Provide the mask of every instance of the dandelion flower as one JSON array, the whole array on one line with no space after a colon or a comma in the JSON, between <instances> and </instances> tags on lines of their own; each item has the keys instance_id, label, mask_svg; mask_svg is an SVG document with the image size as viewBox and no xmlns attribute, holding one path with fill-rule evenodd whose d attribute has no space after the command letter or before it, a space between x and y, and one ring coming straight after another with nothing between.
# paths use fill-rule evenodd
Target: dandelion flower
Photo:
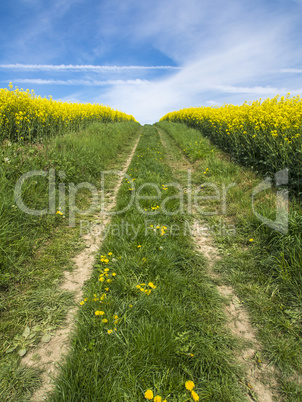
<instances>
[{"instance_id":1,"label":"dandelion flower","mask_svg":"<svg viewBox=\"0 0 302 402\"><path fill-rule=\"evenodd\" d=\"M248 242L253 242L253 238L252 238L248 240L250 241Z\"/></svg>"},{"instance_id":2,"label":"dandelion flower","mask_svg":"<svg viewBox=\"0 0 302 402\"><path fill-rule=\"evenodd\" d=\"M113 331L114 330L109 330L106 332L110 335Z\"/></svg>"},{"instance_id":3,"label":"dandelion flower","mask_svg":"<svg viewBox=\"0 0 302 402\"><path fill-rule=\"evenodd\" d=\"M129 304L129 307L132 308L134 306L131 304Z\"/></svg>"},{"instance_id":4,"label":"dandelion flower","mask_svg":"<svg viewBox=\"0 0 302 402\"><path fill-rule=\"evenodd\" d=\"M195 386L194 382L192 381L186 381L185 383L185 387L188 391L192 391Z\"/></svg>"},{"instance_id":5,"label":"dandelion flower","mask_svg":"<svg viewBox=\"0 0 302 402\"><path fill-rule=\"evenodd\" d=\"M158 395L154 397L154 402L162 402L162 400L161 396Z\"/></svg>"},{"instance_id":6,"label":"dandelion flower","mask_svg":"<svg viewBox=\"0 0 302 402\"><path fill-rule=\"evenodd\" d=\"M144 396L146 399L151 400L153 399L153 391L149 389L145 392Z\"/></svg>"},{"instance_id":7,"label":"dandelion flower","mask_svg":"<svg viewBox=\"0 0 302 402\"><path fill-rule=\"evenodd\" d=\"M110 256L114 253L111 252L109 252L108 255Z\"/></svg>"},{"instance_id":8,"label":"dandelion flower","mask_svg":"<svg viewBox=\"0 0 302 402\"><path fill-rule=\"evenodd\" d=\"M195 402L199 401L199 397L197 393L193 390L191 391L191 395L194 401Z\"/></svg>"},{"instance_id":9,"label":"dandelion flower","mask_svg":"<svg viewBox=\"0 0 302 402\"><path fill-rule=\"evenodd\" d=\"M141 248L141 245L138 245L137 248Z\"/></svg>"},{"instance_id":10,"label":"dandelion flower","mask_svg":"<svg viewBox=\"0 0 302 402\"><path fill-rule=\"evenodd\" d=\"M86 302L82 301L81 300L80 305L84 305L84 303Z\"/></svg>"},{"instance_id":11,"label":"dandelion flower","mask_svg":"<svg viewBox=\"0 0 302 402\"><path fill-rule=\"evenodd\" d=\"M103 324L104 323L107 323L108 321L108 319L102 319Z\"/></svg>"},{"instance_id":12,"label":"dandelion flower","mask_svg":"<svg viewBox=\"0 0 302 402\"><path fill-rule=\"evenodd\" d=\"M95 311L95 315L103 315L106 313L103 311Z\"/></svg>"}]
</instances>

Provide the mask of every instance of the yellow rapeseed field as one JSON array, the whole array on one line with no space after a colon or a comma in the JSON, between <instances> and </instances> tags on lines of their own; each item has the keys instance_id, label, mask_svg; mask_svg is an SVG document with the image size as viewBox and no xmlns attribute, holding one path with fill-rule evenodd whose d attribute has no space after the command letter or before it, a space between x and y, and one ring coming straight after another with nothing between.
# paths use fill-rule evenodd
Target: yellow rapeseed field
<instances>
[{"instance_id":1,"label":"yellow rapeseed field","mask_svg":"<svg viewBox=\"0 0 302 402\"><path fill-rule=\"evenodd\" d=\"M93 122L102 122L135 121L134 117L118 111L116 111L109 107L98 104L86 104L55 101L50 97L49 99L38 96L32 91L14 88L10 82L9 89L0 89L0 140L8 139L12 141L23 140L35 140L59 134L67 130L72 130L76 131L82 128Z\"/></svg>"},{"instance_id":2,"label":"yellow rapeseed field","mask_svg":"<svg viewBox=\"0 0 302 402\"><path fill-rule=\"evenodd\" d=\"M160 119L165 120L184 123L199 130L221 148L231 154L234 159L264 174L272 174L281 169L288 168L293 187L297 189L302 188L301 178L302 152L302 100L299 95L292 97L288 93L286 97L278 95L271 99L246 102L240 106L226 104L222 106L188 108L169 113Z\"/></svg>"}]
</instances>

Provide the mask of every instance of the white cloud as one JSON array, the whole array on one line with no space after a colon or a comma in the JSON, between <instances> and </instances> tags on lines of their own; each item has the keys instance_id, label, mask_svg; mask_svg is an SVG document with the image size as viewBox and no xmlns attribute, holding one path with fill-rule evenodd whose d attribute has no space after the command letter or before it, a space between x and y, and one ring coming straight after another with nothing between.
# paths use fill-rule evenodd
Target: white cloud
<instances>
[{"instance_id":1,"label":"white cloud","mask_svg":"<svg viewBox=\"0 0 302 402\"><path fill-rule=\"evenodd\" d=\"M205 102L206 104L210 106L214 106L219 105L219 102L213 100L209 100Z\"/></svg>"},{"instance_id":2,"label":"white cloud","mask_svg":"<svg viewBox=\"0 0 302 402\"><path fill-rule=\"evenodd\" d=\"M146 80L142 80L138 79L132 80L102 80L104 81L96 80L86 80L76 79L64 80L46 79L42 79L36 78L38 79L16 79L11 81L15 83L27 84L48 85L66 85L89 86L96 86L119 85L139 85L146 84L149 82ZM1 82L6 82L5 80Z\"/></svg>"},{"instance_id":3,"label":"white cloud","mask_svg":"<svg viewBox=\"0 0 302 402\"><path fill-rule=\"evenodd\" d=\"M285 69L281 69L280 72L283 73L302 73L302 69L290 68L283 68ZM301 1L302 3L302 0Z\"/></svg>"},{"instance_id":4,"label":"white cloud","mask_svg":"<svg viewBox=\"0 0 302 402\"><path fill-rule=\"evenodd\" d=\"M31 71L74 71L78 72L82 71L103 72L108 72L117 71L117 72L130 70L177 70L181 67L169 66L152 66L136 65L138 66L131 65L127 66L105 65L68 65L60 64L62 65L24 64L0 64L0 69L20 70Z\"/></svg>"},{"instance_id":5,"label":"white cloud","mask_svg":"<svg viewBox=\"0 0 302 402\"><path fill-rule=\"evenodd\" d=\"M206 105L210 96L216 96L217 92L224 96L224 99L219 98L219 103L230 103L228 94L256 94L260 97L264 95L275 95L281 92L275 86L249 85L239 85L243 82L248 83L263 79L273 68L283 50L283 44L275 40L279 33L278 30L272 30L264 38L262 31L248 38L244 35L234 44L223 49L218 48L216 52L212 51L208 54L195 54L195 60L191 60L178 71L173 72L168 78L156 80L147 85L135 86L123 86L115 85L106 93L101 95L107 104L131 114L135 116L141 123L158 121L160 117L171 111L202 104ZM288 63L288 56L283 52L283 61ZM101 101L101 97L97 95L96 100ZM241 104L245 99L240 100Z\"/></svg>"}]
</instances>

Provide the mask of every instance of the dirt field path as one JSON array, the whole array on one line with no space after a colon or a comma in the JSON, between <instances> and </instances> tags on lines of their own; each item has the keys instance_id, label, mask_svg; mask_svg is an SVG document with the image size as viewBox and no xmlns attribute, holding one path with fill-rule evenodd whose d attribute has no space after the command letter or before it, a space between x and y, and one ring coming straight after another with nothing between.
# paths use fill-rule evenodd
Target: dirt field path
<instances>
[{"instance_id":1,"label":"dirt field path","mask_svg":"<svg viewBox=\"0 0 302 402\"><path fill-rule=\"evenodd\" d=\"M107 214L115 207L117 194L122 183L123 178L131 162L140 138L139 136L124 166L123 170L119 172L119 178L113 192L106 194L107 198L107 202L103 209L103 212L99 213L94 217L94 221L98 223L96 226L98 230L87 233L83 238L86 246L84 250L73 259L75 268L72 272L66 271L60 289L74 293L74 306L69 312L66 321L66 326L56 331L47 344L42 342L22 359L22 365L29 367L34 367L43 370L41 387L34 393L31 400L34 402L44 401L46 393L52 390L53 382L58 370L58 364L62 358L68 351L70 336L73 330L80 300L83 298L83 286L85 282L91 276L92 270L95 260L95 255L100 247L106 236L104 228L111 222L111 216Z\"/></svg>"},{"instance_id":2,"label":"dirt field path","mask_svg":"<svg viewBox=\"0 0 302 402\"><path fill-rule=\"evenodd\" d=\"M261 346L257 340L256 333L251 324L248 313L235 293L234 289L230 286L222 283L222 278L212 270L216 261L220 259L219 251L215 246L213 240L206 231L206 222L201 221L193 207L192 212L194 221L191 227L191 231L197 252L203 255L207 260L208 272L224 302L224 311L227 318L227 326L234 336L240 339L247 346L242 350L240 355L236 355L245 371L246 375L245 382L248 400L262 402L272 402L274 400L274 395L270 386L275 384L273 369L266 362L261 362L261 367L260 369L258 354L261 350ZM194 165L185 157L167 134L158 129L161 140L167 154L166 162L172 167L175 176L181 181L187 171L194 172Z\"/></svg>"}]
</instances>

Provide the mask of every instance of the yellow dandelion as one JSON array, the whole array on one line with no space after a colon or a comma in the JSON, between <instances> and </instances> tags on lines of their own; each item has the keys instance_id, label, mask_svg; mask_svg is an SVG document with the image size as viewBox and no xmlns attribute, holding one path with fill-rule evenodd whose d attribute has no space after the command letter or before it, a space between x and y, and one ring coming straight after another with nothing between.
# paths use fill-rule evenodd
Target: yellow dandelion
<instances>
[{"instance_id":1,"label":"yellow dandelion","mask_svg":"<svg viewBox=\"0 0 302 402\"><path fill-rule=\"evenodd\" d=\"M84 303L86 302L82 301L81 300L80 305L84 305Z\"/></svg>"},{"instance_id":2,"label":"yellow dandelion","mask_svg":"<svg viewBox=\"0 0 302 402\"><path fill-rule=\"evenodd\" d=\"M154 402L162 402L162 400L161 396L158 395L154 397Z\"/></svg>"},{"instance_id":3,"label":"yellow dandelion","mask_svg":"<svg viewBox=\"0 0 302 402\"><path fill-rule=\"evenodd\" d=\"M114 331L112 330L108 330L107 333L110 334Z\"/></svg>"},{"instance_id":4,"label":"yellow dandelion","mask_svg":"<svg viewBox=\"0 0 302 402\"><path fill-rule=\"evenodd\" d=\"M248 240L250 241L248 242L253 242L255 240L252 238Z\"/></svg>"},{"instance_id":5,"label":"yellow dandelion","mask_svg":"<svg viewBox=\"0 0 302 402\"><path fill-rule=\"evenodd\" d=\"M185 383L185 387L188 391L192 391L195 386L194 382L192 381L186 381Z\"/></svg>"},{"instance_id":6,"label":"yellow dandelion","mask_svg":"<svg viewBox=\"0 0 302 402\"><path fill-rule=\"evenodd\" d=\"M107 323L108 321L108 319L102 319L103 324L104 323Z\"/></svg>"},{"instance_id":7,"label":"yellow dandelion","mask_svg":"<svg viewBox=\"0 0 302 402\"><path fill-rule=\"evenodd\" d=\"M197 393L193 390L191 391L191 395L194 401L195 402L199 401L199 397Z\"/></svg>"},{"instance_id":8,"label":"yellow dandelion","mask_svg":"<svg viewBox=\"0 0 302 402\"><path fill-rule=\"evenodd\" d=\"M110 252L109 251L108 256L110 256L114 253Z\"/></svg>"},{"instance_id":9,"label":"yellow dandelion","mask_svg":"<svg viewBox=\"0 0 302 402\"><path fill-rule=\"evenodd\" d=\"M153 391L149 389L145 392L144 397L147 398L145 399L152 400L154 395L153 396Z\"/></svg>"}]
</instances>

